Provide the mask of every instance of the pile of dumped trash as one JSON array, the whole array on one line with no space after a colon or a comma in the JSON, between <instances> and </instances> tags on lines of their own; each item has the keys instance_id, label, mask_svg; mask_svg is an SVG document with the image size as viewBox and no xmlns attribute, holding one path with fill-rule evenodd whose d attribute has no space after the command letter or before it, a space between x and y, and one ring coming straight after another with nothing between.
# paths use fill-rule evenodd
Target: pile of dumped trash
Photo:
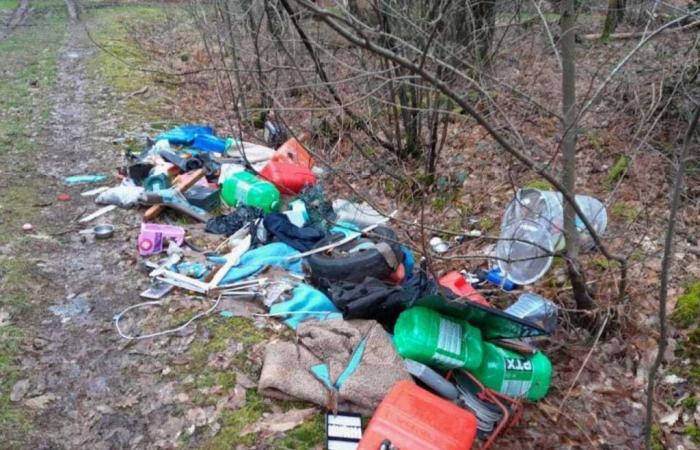
<instances>
[{"instance_id":1,"label":"pile of dumped trash","mask_svg":"<svg viewBox=\"0 0 700 450\"><path fill-rule=\"evenodd\" d=\"M387 224L391 221L366 204L328 199L318 180L324 173L296 138L287 139L281 127L268 122L266 140L271 147L216 136L211 127L181 126L158 135L139 155L129 154L118 186L87 191L104 207L80 221L91 222L111 209L147 206L135 248L150 267L151 286L141 295L150 301L132 306L115 316L116 331L126 339L142 339L179 331L194 320L216 310L221 299L255 299L268 310L267 316L282 321L296 332L296 341L276 341L267 345L257 390L267 397L307 401L327 409L327 447L331 449L470 449L477 437L485 448L504 430L517 421L522 411L522 400L537 401L546 395L552 379L552 364L536 344L536 338L549 336L557 325L557 307L533 292L524 292L505 310L492 306L483 286L511 291L540 278L549 267L554 250L561 246L561 198L550 192L522 189L507 209L502 226L502 239L494 249L495 267L474 273L450 272L435 280ZM214 299L212 307L179 327L150 334L132 335L125 330L121 319L140 306L158 303L176 288ZM188 230L181 226L156 222L167 208L204 224L205 232L222 236L216 248L200 249L188 241ZM578 201L601 233L608 218L597 200L582 196ZM115 231L108 223L83 231L107 239ZM100 177L76 176L65 180L71 184L100 181ZM431 243L434 252L446 252L448 244L436 237ZM186 245L202 256L196 261L187 261ZM365 430L361 429L361 415L374 416Z\"/></svg>"}]
</instances>

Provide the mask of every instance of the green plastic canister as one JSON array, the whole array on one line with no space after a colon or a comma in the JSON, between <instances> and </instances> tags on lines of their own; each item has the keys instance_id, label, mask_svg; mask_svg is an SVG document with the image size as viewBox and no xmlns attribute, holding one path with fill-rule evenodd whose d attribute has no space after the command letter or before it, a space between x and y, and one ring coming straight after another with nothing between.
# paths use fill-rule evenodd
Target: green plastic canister
<instances>
[{"instance_id":1,"label":"green plastic canister","mask_svg":"<svg viewBox=\"0 0 700 450\"><path fill-rule=\"evenodd\" d=\"M552 371L551 361L541 351L529 356L522 355L497 346L488 342L483 342L483 358L481 366L471 371L475 377L487 387L510 397L517 398L525 398L532 401L539 400L546 395L551 383Z\"/></svg>"},{"instance_id":2,"label":"green plastic canister","mask_svg":"<svg viewBox=\"0 0 700 450\"><path fill-rule=\"evenodd\" d=\"M428 365L445 369L458 368L474 369L480 367L483 354L482 339L480 330L470 325L466 321L444 316L433 310L423 307L417 306L404 311L399 316L394 329L394 343L400 355L404 358L411 359Z\"/></svg>"},{"instance_id":3,"label":"green plastic canister","mask_svg":"<svg viewBox=\"0 0 700 450\"><path fill-rule=\"evenodd\" d=\"M222 198L225 203L230 206L238 206L242 204L262 209L266 214L276 210L279 206L280 202L280 194L276 187L270 182L263 180L248 172L243 171L235 174L224 181L222 188Z\"/></svg>"}]
</instances>

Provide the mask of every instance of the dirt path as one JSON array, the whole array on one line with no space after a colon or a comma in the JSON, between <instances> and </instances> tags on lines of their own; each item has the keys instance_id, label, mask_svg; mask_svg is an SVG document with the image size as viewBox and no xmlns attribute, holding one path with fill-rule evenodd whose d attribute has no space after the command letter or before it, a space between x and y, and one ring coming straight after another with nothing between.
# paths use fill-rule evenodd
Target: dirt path
<instances>
[{"instance_id":1,"label":"dirt path","mask_svg":"<svg viewBox=\"0 0 700 450\"><path fill-rule=\"evenodd\" d=\"M51 96L53 106L48 125L42 132L36 160L36 173L42 180L41 197L52 205L44 208L34 224L38 238L32 238L29 250L38 260L35 278L39 283L32 294L32 310L23 326L26 336L21 357L22 367L29 376L14 384L12 401L36 412L36 427L26 448L61 449L77 448L104 449L164 446L178 434L163 435L163 426L175 409L166 407L174 401L174 388L159 377L160 361L167 352L164 347L153 351L152 343L132 346L117 336L112 323L113 314L138 298L139 287L134 283L140 276L135 273L131 263L132 247L124 229L135 229L137 217L127 212L116 211L94 222L112 222L119 228L113 240L102 242L67 231L76 228L75 218L97 209L91 198L79 196L87 187L66 188L61 181L65 175L93 173L112 173L119 160L109 143L116 131L96 125L112 115L105 91L88 76L87 64L95 49L91 46L81 25L70 23L65 33L66 39L59 51L57 80ZM56 194L69 192L72 201L64 203L56 201Z\"/></svg>"}]
</instances>

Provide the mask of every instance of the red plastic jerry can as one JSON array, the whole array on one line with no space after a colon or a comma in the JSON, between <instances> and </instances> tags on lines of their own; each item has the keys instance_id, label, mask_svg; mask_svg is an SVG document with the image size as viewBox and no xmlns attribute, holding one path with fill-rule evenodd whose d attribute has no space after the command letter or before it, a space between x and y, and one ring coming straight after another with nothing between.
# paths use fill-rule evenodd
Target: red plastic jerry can
<instances>
[{"instance_id":1,"label":"red plastic jerry can","mask_svg":"<svg viewBox=\"0 0 700 450\"><path fill-rule=\"evenodd\" d=\"M307 167L290 163L282 160L270 160L260 172L262 177L275 185L281 194L287 196L299 194L305 186L311 186L316 184L316 178L312 171Z\"/></svg>"},{"instance_id":2,"label":"red plastic jerry can","mask_svg":"<svg viewBox=\"0 0 700 450\"><path fill-rule=\"evenodd\" d=\"M446 274L439 279L439 284L449 289L456 294L473 302L478 303L484 306L491 306L484 296L469 283L461 273L454 271Z\"/></svg>"},{"instance_id":3,"label":"red plastic jerry can","mask_svg":"<svg viewBox=\"0 0 700 450\"><path fill-rule=\"evenodd\" d=\"M385 440L390 441L393 446L402 450L467 450L471 448L477 431L477 422L473 414L423 389L409 381L402 381L395 385L378 407L359 445L357 450L377 450Z\"/></svg>"}]
</instances>

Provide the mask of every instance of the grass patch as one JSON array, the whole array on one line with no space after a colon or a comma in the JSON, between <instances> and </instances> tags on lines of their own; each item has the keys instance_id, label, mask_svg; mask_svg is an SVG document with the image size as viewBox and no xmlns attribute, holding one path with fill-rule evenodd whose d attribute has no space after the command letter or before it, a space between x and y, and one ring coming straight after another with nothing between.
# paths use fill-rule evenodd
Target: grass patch
<instances>
[{"instance_id":1,"label":"grass patch","mask_svg":"<svg viewBox=\"0 0 700 450\"><path fill-rule=\"evenodd\" d=\"M147 65L149 58L131 35L131 30L159 21L163 18L161 8L132 6L127 8L116 7L112 8L102 8L90 12L92 24L90 28L92 39L99 44L101 48L99 52L90 63L90 69L106 83L119 92L133 92L152 81L146 73L138 69Z\"/></svg>"},{"instance_id":2,"label":"grass patch","mask_svg":"<svg viewBox=\"0 0 700 450\"><path fill-rule=\"evenodd\" d=\"M10 398L10 393L13 386L23 375L16 364L15 357L19 351L19 347L23 338L23 333L21 329L11 325L0 328L0 433L3 437L3 448L9 449L22 447L24 437L32 428L30 419L24 410L11 403Z\"/></svg>"},{"instance_id":3,"label":"grass patch","mask_svg":"<svg viewBox=\"0 0 700 450\"><path fill-rule=\"evenodd\" d=\"M64 36L65 4L59 0L32 4L32 27L19 27L6 39L0 42L0 51L4 72L0 79L0 162L14 165L16 170L34 174L34 162L31 154L38 144L35 140L51 112L50 94L57 75L57 53ZM31 417L26 408L10 402L11 388L24 375L17 363L17 356L24 338L24 329L17 325L30 307L33 287L41 281L35 275L36 267L32 261L14 254L25 243L20 224L34 221L38 211L30 205L40 200L41 179L33 177L22 181L12 182L0 188L1 208L0 234L4 242L12 244L9 254L0 258L0 307L10 314L12 323L0 327L0 434L3 438L2 445L3 449L26 448L25 439L33 427ZM17 1L0 0L0 9L15 8Z\"/></svg>"},{"instance_id":4,"label":"grass patch","mask_svg":"<svg viewBox=\"0 0 700 450\"><path fill-rule=\"evenodd\" d=\"M0 10L8 9L12 9L16 8L18 4L18 0L0 0Z\"/></svg>"}]
</instances>

